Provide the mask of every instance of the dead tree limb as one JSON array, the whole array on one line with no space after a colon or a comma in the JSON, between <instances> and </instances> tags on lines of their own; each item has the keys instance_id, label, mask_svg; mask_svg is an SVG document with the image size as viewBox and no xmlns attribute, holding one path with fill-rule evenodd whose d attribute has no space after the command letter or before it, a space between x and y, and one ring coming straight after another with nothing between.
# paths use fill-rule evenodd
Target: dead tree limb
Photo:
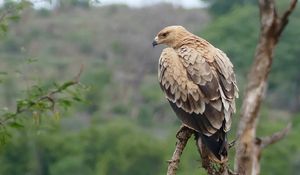
<instances>
[{"instance_id":1,"label":"dead tree limb","mask_svg":"<svg viewBox=\"0 0 300 175\"><path fill-rule=\"evenodd\" d=\"M270 136L264 137L259 139L260 144L260 148L262 149L266 147L279 141L285 137L290 130L291 128L291 123L289 123L284 129L275 133Z\"/></svg>"},{"instance_id":2,"label":"dead tree limb","mask_svg":"<svg viewBox=\"0 0 300 175\"><path fill-rule=\"evenodd\" d=\"M256 130L258 118L258 114L263 98L263 94L266 87L268 75L271 69L274 49L279 39L281 34L288 22L288 18L296 6L297 0L292 0L289 7L282 16L278 16L274 0L259 0L261 32L260 33L259 42L256 49L254 61L248 76L248 83L246 89L241 111L241 117L237 134L238 136L235 159L235 169L238 174L245 175L255 175L260 173L260 155L262 147L257 144L256 134ZM285 136L283 133L281 137L272 141L277 141Z\"/></svg>"},{"instance_id":3,"label":"dead tree limb","mask_svg":"<svg viewBox=\"0 0 300 175\"><path fill-rule=\"evenodd\" d=\"M168 161L169 165L168 166L167 175L176 175L177 170L179 166L180 160L180 158L185 147L188 141L194 132L193 130L188 128L184 126L181 126L180 130L178 131L176 136L177 140L175 150L171 159L171 160ZM208 156L208 152L206 146L205 148L204 144L198 143L201 147L200 149L197 145L197 147L201 157L202 167L206 170L209 175L234 175L228 167L226 162L221 164L211 161Z\"/></svg>"},{"instance_id":4,"label":"dead tree limb","mask_svg":"<svg viewBox=\"0 0 300 175\"><path fill-rule=\"evenodd\" d=\"M176 136L177 138L176 147L172 157L171 160L168 161L169 164L167 172L167 175L176 175L177 170L179 165L180 159L180 158L185 147L189 139L193 133L193 130L192 130L188 128L183 126L184 127L181 127Z\"/></svg>"}]
</instances>

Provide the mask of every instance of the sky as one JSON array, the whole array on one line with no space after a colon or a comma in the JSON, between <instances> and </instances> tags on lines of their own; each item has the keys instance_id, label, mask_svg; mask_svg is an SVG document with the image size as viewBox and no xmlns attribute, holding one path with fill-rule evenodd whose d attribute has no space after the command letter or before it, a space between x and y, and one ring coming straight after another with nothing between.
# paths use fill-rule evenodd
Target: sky
<instances>
[{"instance_id":1,"label":"sky","mask_svg":"<svg viewBox=\"0 0 300 175\"><path fill-rule=\"evenodd\" d=\"M105 5L112 4L127 4L128 6L135 7L140 7L152 5L163 2L172 4L176 6L180 6L186 8L197 8L205 6L205 4L199 0L100 0L101 4Z\"/></svg>"},{"instance_id":2,"label":"sky","mask_svg":"<svg viewBox=\"0 0 300 175\"><path fill-rule=\"evenodd\" d=\"M104 5L119 4L125 4L131 7L137 8L147 6L153 5L164 2L165 3L169 3L175 5L173 6L177 6L185 8L198 8L205 7L205 3L204 3L199 0L97 0L100 2L100 6ZM34 7L37 8L48 8L48 9L52 7L49 0L30 0L34 3ZM55 5L56 0L51 0L53 5L54 3ZM0 0L0 4L2 4L4 1L5 0ZM19 0L15 0L17 1Z\"/></svg>"}]
</instances>

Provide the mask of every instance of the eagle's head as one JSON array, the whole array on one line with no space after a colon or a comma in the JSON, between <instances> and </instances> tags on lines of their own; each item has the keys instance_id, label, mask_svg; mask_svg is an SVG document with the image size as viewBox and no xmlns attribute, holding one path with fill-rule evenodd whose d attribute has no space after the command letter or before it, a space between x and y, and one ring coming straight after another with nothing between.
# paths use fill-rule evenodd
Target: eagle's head
<instances>
[{"instance_id":1,"label":"eagle's head","mask_svg":"<svg viewBox=\"0 0 300 175\"><path fill-rule=\"evenodd\" d=\"M170 26L166 27L159 32L152 43L153 47L160 44L164 44L170 47L176 47L176 46L181 39L188 34L190 34L183 26L179 26L175 25L177 26Z\"/></svg>"}]
</instances>

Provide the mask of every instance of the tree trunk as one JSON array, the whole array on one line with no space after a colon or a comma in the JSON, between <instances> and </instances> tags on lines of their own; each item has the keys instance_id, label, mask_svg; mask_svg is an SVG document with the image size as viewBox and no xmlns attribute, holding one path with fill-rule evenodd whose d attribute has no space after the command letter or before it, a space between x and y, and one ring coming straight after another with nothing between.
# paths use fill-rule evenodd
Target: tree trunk
<instances>
[{"instance_id":1,"label":"tree trunk","mask_svg":"<svg viewBox=\"0 0 300 175\"><path fill-rule=\"evenodd\" d=\"M261 151L266 145L266 140L270 140L273 136L269 137L264 140L256 138L256 130L258 118L258 114L263 98L263 93L266 87L268 75L271 69L274 50L275 47L283 30L288 22L288 17L295 7L297 0L293 0L288 10L280 18L277 14L274 0L259 0L261 29L259 42L256 49L254 61L248 76L248 81L241 111L241 119L239 125L237 134L238 138L235 160L235 169L238 174L253 175L259 174L260 170L260 157ZM282 138L289 129L286 129L281 132ZM267 142L270 144L276 142L275 141ZM276 137L277 140L282 139Z\"/></svg>"}]
</instances>

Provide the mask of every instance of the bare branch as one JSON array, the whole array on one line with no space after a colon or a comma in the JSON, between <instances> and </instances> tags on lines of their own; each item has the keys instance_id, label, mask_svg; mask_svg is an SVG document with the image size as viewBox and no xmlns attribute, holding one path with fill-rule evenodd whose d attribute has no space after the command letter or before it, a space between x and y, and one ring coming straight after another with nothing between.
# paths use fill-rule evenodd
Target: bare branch
<instances>
[{"instance_id":1,"label":"bare branch","mask_svg":"<svg viewBox=\"0 0 300 175\"><path fill-rule=\"evenodd\" d=\"M82 73L84 69L84 65L82 64L81 64L79 72L75 77L74 80L74 82L79 83L79 80Z\"/></svg>"},{"instance_id":2,"label":"bare branch","mask_svg":"<svg viewBox=\"0 0 300 175\"><path fill-rule=\"evenodd\" d=\"M176 175L177 170L179 165L180 159L180 158L185 147L189 139L193 133L193 130L190 129L184 126L180 128L180 129L177 133L176 137L177 137L176 147L171 160L168 161L169 164L167 172L167 175Z\"/></svg>"},{"instance_id":3,"label":"bare branch","mask_svg":"<svg viewBox=\"0 0 300 175\"><path fill-rule=\"evenodd\" d=\"M280 35L285 27L288 23L289 19L288 21L288 18L291 14L295 8L297 3L297 0L292 0L290 4L289 9L286 10L279 21L280 23L279 27L277 31L277 35Z\"/></svg>"},{"instance_id":4,"label":"bare branch","mask_svg":"<svg viewBox=\"0 0 300 175\"><path fill-rule=\"evenodd\" d=\"M291 128L291 123L289 123L285 128L280 131L279 131L275 133L270 136L265 137L260 139L260 148L262 149L266 147L271 144L273 144L279 141L285 137L287 135Z\"/></svg>"},{"instance_id":5,"label":"bare branch","mask_svg":"<svg viewBox=\"0 0 300 175\"><path fill-rule=\"evenodd\" d=\"M292 0L290 4L290 6L288 10L286 10L286 11L283 15L281 19L284 20L288 20L288 18L292 12L295 8L297 3L297 0Z\"/></svg>"}]
</instances>

